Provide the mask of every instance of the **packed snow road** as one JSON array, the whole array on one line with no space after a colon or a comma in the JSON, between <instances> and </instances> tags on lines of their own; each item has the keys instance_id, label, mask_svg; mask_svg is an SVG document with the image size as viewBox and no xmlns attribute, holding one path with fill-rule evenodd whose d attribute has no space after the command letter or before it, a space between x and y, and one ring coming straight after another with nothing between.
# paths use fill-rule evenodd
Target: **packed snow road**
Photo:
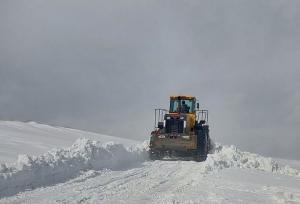
<instances>
[{"instance_id":1,"label":"packed snow road","mask_svg":"<svg viewBox=\"0 0 300 204\"><path fill-rule=\"evenodd\" d=\"M280 165L272 159L239 150L233 146L223 146L217 145L213 154L209 155L207 161L199 163L192 161L174 161L170 160L154 161L147 160L141 146L134 149L126 150L123 146L110 143L106 144L84 139L79 139L69 148L63 150L51 151L38 157L21 157L16 166L5 166L2 170L2 177L0 177L0 194L2 198L0 203L133 203L267 203L300 203L300 175L298 170L288 166Z\"/></svg>"},{"instance_id":2,"label":"packed snow road","mask_svg":"<svg viewBox=\"0 0 300 204\"><path fill-rule=\"evenodd\" d=\"M147 161L134 168L120 171L104 170L98 171L90 170L85 172L80 176L67 182L56 185L25 192L12 197L1 199L0 203L109 203L113 204L118 203L300 203L300 181L298 177L287 176L279 174L275 176L271 173L254 170L250 171L245 169L227 169L220 171L214 171L207 174L203 172L203 164L190 161Z\"/></svg>"},{"instance_id":3,"label":"packed snow road","mask_svg":"<svg viewBox=\"0 0 300 204\"><path fill-rule=\"evenodd\" d=\"M0 163L0 204L7 203L131 203L243 203L288 203L293 204L300 203L300 173L298 169L300 165L300 161L292 161L280 160L280 162L252 153L244 152L233 146L216 145L214 151L210 154L205 162L183 161L178 160L148 161L146 144L136 144L127 140L127 145L123 146L123 141L118 138L93 134L98 141L87 139L79 139L70 147L54 149L38 156L20 155L16 163ZM8 134L11 136L5 138L6 144L5 148L11 150L10 155L2 158L9 160L18 153L14 151L16 142L19 144L24 143L33 133L37 141L33 142L42 144L46 137L38 137L38 134L47 132L47 135L56 134L56 138L72 138L75 132L81 137L88 136L92 134L74 130L47 126L34 123L2 122L0 130L0 139ZM30 153L32 149L23 149L24 153ZM105 143L109 140L118 143ZM28 130L28 135L23 130ZM44 147L48 150L51 147ZM37 149L37 153L41 150Z\"/></svg>"}]
</instances>

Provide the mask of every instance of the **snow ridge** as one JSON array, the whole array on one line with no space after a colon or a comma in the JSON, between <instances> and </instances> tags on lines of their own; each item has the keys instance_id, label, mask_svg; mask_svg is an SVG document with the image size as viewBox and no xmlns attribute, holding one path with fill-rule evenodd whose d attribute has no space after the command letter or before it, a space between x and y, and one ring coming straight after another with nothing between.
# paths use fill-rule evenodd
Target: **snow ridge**
<instances>
[{"instance_id":1,"label":"snow ridge","mask_svg":"<svg viewBox=\"0 0 300 204\"><path fill-rule=\"evenodd\" d=\"M203 172L207 172L219 170L226 168L234 168L253 169L268 172L276 173L289 176L296 176L300 177L300 171L289 166L288 165L284 166L279 165L278 163L271 158L266 157L256 154L242 151L233 145L229 146L223 146L219 144L214 144L214 148L212 152L208 156L207 160L203 164Z\"/></svg>"},{"instance_id":2,"label":"snow ridge","mask_svg":"<svg viewBox=\"0 0 300 204\"><path fill-rule=\"evenodd\" d=\"M82 138L84 139L78 139L70 148L62 149L54 149L38 157L25 155L19 155L17 163L10 166L3 164L0 165L0 197L9 196L28 189L33 189L42 186L51 185L59 182L63 182L69 179L76 177L82 171L90 169L97 170L105 169L120 170L128 168L139 164L144 161L147 157L146 151L143 146L127 149L121 144L116 144L112 142L104 144L98 141L94 141Z\"/></svg>"},{"instance_id":3,"label":"snow ridge","mask_svg":"<svg viewBox=\"0 0 300 204\"><path fill-rule=\"evenodd\" d=\"M148 142L129 148L125 148L122 144L117 144L112 142L104 144L98 141L94 141L87 139L78 139L70 148L60 149L54 149L42 155L38 156L19 155L18 161L13 165L0 164L0 197L10 196L22 191L29 190L39 187L51 185L64 182L77 176L83 171L90 170L100 170L104 169L119 170L125 170L139 165L148 159ZM233 146L223 146L219 144L215 144L213 150L205 162L197 163L190 163L198 166L200 173L205 174L218 171L227 168L234 168L253 169L258 170L291 176L295 176L300 177L300 171L287 166L282 166L270 158L267 158L254 153L244 152Z\"/></svg>"}]
</instances>

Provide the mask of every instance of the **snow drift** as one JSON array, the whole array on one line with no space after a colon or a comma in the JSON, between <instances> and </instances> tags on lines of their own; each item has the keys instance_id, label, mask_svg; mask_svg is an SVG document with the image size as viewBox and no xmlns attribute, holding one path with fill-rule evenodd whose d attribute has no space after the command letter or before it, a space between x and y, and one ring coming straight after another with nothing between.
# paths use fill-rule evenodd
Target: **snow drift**
<instances>
[{"instance_id":1,"label":"snow drift","mask_svg":"<svg viewBox=\"0 0 300 204\"><path fill-rule=\"evenodd\" d=\"M107 142L114 141L122 144L126 147L141 143L141 141L139 141L111 136L90 132L79 130L63 127L52 126L33 122L5 121L0 121L0 163L11 162L15 162L19 154L37 155L41 155L50 150L57 147L64 148L70 147L78 138L87 138L93 140L98 140L104 143Z\"/></svg>"},{"instance_id":2,"label":"snow drift","mask_svg":"<svg viewBox=\"0 0 300 204\"><path fill-rule=\"evenodd\" d=\"M12 165L0 164L0 198L6 196L10 196L22 191L29 189L33 189L42 186L46 186L66 181L79 175L82 171L89 170L99 170L104 169L119 170L123 170L134 167L147 160L148 155L147 150L148 145L145 143L128 148L124 147L122 144L108 143L104 144L98 141L94 141L87 139L78 139L70 148L60 149L55 149L37 157L25 155L20 155L17 162ZM222 146L217 143L205 162L198 163L196 162L190 164L195 165L199 165L200 173L205 174L218 171L227 168L239 168L252 169L292 176L300 176L299 170L294 169L288 166L282 166L272 159L248 152L244 152L233 146Z\"/></svg>"},{"instance_id":3,"label":"snow drift","mask_svg":"<svg viewBox=\"0 0 300 204\"><path fill-rule=\"evenodd\" d=\"M282 166L277 162L271 158L261 156L257 154L242 151L233 145L229 146L223 146L219 144L214 144L214 148L208 156L207 160L203 164L203 172L207 172L219 170L226 168L237 168L252 169L281 174L289 176L300 176L300 171L291 167L287 165Z\"/></svg>"},{"instance_id":4,"label":"snow drift","mask_svg":"<svg viewBox=\"0 0 300 204\"><path fill-rule=\"evenodd\" d=\"M145 160L147 154L146 153L142 146L133 148L126 148L121 144L109 143L103 144L98 141L94 141L86 139L78 139L70 148L62 149L55 149L37 157L25 155L19 155L17 163L10 166L3 164L0 165L0 197L12 195L24 190L54 184L59 182L63 182L80 174L81 171L91 169L95 170L106 169L119 170L134 166Z\"/></svg>"}]
</instances>

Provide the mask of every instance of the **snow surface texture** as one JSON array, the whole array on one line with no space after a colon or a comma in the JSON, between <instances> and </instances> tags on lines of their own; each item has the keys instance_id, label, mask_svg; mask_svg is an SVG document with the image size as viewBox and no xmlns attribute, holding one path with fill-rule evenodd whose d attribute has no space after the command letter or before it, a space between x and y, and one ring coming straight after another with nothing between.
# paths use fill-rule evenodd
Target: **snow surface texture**
<instances>
[{"instance_id":1,"label":"snow surface texture","mask_svg":"<svg viewBox=\"0 0 300 204\"><path fill-rule=\"evenodd\" d=\"M12 165L0 164L0 197L13 195L18 192L42 186L50 185L68 180L77 176L84 170L99 170L103 169L120 170L135 166L145 160L147 156L145 149L141 146L137 146L134 148L126 148L121 144L109 143L103 144L98 141L94 141L86 139L78 139L70 148L62 149L54 149L38 157L25 155L19 155L17 163Z\"/></svg>"},{"instance_id":2,"label":"snow surface texture","mask_svg":"<svg viewBox=\"0 0 300 204\"><path fill-rule=\"evenodd\" d=\"M46 186L58 183L64 182L79 175L86 170L100 170L104 169L117 170L125 170L129 168L136 167L147 160L146 142L136 147L126 148L122 144L109 143L103 144L103 143L86 139L78 139L70 148L62 149L55 149L47 153L37 157L24 155L20 155L16 164L12 165L1 164L0 171L0 197L9 196L28 189L33 189L42 186ZM299 177L299 171L288 166L281 166L270 158L266 158L256 154L241 151L233 146L227 146L215 145L214 151L210 154L205 162L194 164L200 166L200 173L205 174L214 171L218 171L225 168L235 168L252 169Z\"/></svg>"},{"instance_id":3,"label":"snow surface texture","mask_svg":"<svg viewBox=\"0 0 300 204\"><path fill-rule=\"evenodd\" d=\"M291 176L296 176L300 177L300 171L296 169L292 168L288 165L281 165L277 162L271 158L264 157L257 154L252 153L248 152L244 152L240 150L236 147L232 145L230 146L223 146L219 144L214 144L214 148L211 155L209 153L207 160L203 164L203 168L204 172L207 172L216 170L220 170L226 168L231 168L236 167L234 168L254 169L263 171L276 173Z\"/></svg>"},{"instance_id":4,"label":"snow surface texture","mask_svg":"<svg viewBox=\"0 0 300 204\"><path fill-rule=\"evenodd\" d=\"M54 148L59 147L69 147L79 138L86 138L94 140L99 140L103 143L113 141L120 143L127 147L132 146L130 145L141 143L141 141L137 141L95 133L62 127L56 127L48 125L31 122L7 121L0 121L0 163L9 162L15 162L19 154L40 155Z\"/></svg>"}]
</instances>

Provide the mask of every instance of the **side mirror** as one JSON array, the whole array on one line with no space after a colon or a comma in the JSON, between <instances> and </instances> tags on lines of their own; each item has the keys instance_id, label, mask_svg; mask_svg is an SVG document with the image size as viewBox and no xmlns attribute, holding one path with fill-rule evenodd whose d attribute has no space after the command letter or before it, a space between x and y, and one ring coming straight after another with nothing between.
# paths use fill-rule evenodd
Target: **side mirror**
<instances>
[{"instance_id":1,"label":"side mirror","mask_svg":"<svg viewBox=\"0 0 300 204\"><path fill-rule=\"evenodd\" d=\"M199 111L199 103L197 103L197 108Z\"/></svg>"}]
</instances>

